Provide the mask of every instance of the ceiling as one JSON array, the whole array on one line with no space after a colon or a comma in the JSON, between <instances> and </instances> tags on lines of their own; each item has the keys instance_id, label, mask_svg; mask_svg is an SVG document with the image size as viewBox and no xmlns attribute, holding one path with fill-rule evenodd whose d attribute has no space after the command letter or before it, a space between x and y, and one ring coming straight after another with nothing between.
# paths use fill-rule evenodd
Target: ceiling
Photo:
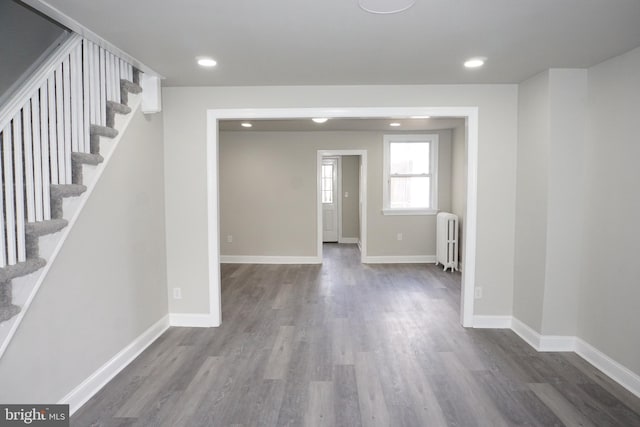
<instances>
[{"instance_id":1,"label":"ceiling","mask_svg":"<svg viewBox=\"0 0 640 427\"><path fill-rule=\"evenodd\" d=\"M397 132L438 130L451 129L464 124L466 119L456 118L403 119L381 119L335 118L321 124L314 123L311 119L263 120L220 120L219 125L219 131L339 131L383 131L393 133ZM248 129L240 125L245 122L250 122L253 126ZM391 122L401 123L399 127L390 127Z\"/></svg>"},{"instance_id":2,"label":"ceiling","mask_svg":"<svg viewBox=\"0 0 640 427\"><path fill-rule=\"evenodd\" d=\"M407 11L390 15L377 15L364 12L355 0L109 0L98 1L76 0L46 0L49 4L84 25L166 77L164 86L301 85L495 83L516 83L548 68L586 68L640 45L640 0L419 0ZM466 70L461 63L470 56L487 56L488 62L482 69ZM210 70L198 68L193 58L200 55L210 55L218 61L218 66Z\"/></svg>"}]
</instances>

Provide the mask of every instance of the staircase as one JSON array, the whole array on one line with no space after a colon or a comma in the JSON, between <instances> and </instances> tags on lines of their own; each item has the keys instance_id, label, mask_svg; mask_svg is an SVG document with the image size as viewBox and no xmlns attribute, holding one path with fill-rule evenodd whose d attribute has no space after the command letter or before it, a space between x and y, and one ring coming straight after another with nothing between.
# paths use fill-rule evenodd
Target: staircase
<instances>
[{"instance_id":1,"label":"staircase","mask_svg":"<svg viewBox=\"0 0 640 427\"><path fill-rule=\"evenodd\" d=\"M88 172L104 162L100 144L118 137L117 116L131 114L130 95L141 93L140 78L141 72L117 56L77 35L71 35L41 66L7 104L0 109L0 181L2 185L0 199L0 357L14 333L46 274L44 267L54 258L66 234L60 232L69 226L69 203L81 197L97 177ZM44 239L46 250L40 249Z\"/></svg>"}]
</instances>

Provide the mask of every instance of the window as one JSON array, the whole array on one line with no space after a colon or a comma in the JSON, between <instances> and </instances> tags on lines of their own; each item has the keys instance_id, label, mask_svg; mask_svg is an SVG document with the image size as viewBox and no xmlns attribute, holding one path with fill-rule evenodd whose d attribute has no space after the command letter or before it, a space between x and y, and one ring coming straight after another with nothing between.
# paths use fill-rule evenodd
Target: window
<instances>
[{"instance_id":1,"label":"window","mask_svg":"<svg viewBox=\"0 0 640 427\"><path fill-rule=\"evenodd\" d=\"M322 204L333 204L333 184L334 166L333 162L328 164L322 164Z\"/></svg>"},{"instance_id":2,"label":"window","mask_svg":"<svg viewBox=\"0 0 640 427\"><path fill-rule=\"evenodd\" d=\"M399 135L384 135L384 176L383 213L393 215L408 215L433 214L437 212L437 153L438 135Z\"/></svg>"}]
</instances>

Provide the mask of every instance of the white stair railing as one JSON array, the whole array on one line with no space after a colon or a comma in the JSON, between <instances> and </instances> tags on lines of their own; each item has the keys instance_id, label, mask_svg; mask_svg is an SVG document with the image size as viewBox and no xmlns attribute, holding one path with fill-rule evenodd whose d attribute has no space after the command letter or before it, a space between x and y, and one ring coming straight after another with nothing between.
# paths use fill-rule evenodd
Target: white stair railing
<instances>
[{"instance_id":1,"label":"white stair railing","mask_svg":"<svg viewBox=\"0 0 640 427\"><path fill-rule=\"evenodd\" d=\"M2 193L0 197L0 268L26 261L25 225L30 222L39 222L51 219L49 185L72 183L71 152L90 153L90 124L106 126L106 115L107 101L121 102L121 79L133 81L134 70L132 65L108 51L74 33L50 56L0 110L0 177L2 184Z\"/></svg>"}]
</instances>

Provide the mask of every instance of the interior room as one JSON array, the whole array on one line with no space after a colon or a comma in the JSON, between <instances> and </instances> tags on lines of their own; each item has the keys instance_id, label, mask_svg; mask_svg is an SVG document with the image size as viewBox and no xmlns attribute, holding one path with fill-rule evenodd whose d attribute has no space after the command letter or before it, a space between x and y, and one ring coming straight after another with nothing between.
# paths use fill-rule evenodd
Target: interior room
<instances>
[{"instance_id":1,"label":"interior room","mask_svg":"<svg viewBox=\"0 0 640 427\"><path fill-rule=\"evenodd\" d=\"M635 123L640 114L640 1L468 0L341 0L269 2L4 0L0 6L0 423L64 421L73 426L576 426L640 426L639 266L635 258L640 251L640 167Z\"/></svg>"}]
</instances>

